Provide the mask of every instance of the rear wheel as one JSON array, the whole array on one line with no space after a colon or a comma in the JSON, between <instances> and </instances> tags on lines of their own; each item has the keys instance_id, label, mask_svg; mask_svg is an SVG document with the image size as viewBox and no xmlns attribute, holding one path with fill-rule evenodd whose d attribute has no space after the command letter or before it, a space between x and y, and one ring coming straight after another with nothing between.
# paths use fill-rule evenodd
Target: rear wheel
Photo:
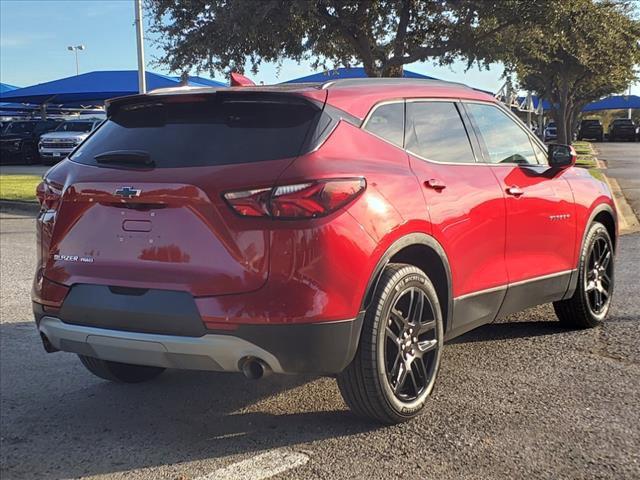
<instances>
[{"instance_id":1,"label":"rear wheel","mask_svg":"<svg viewBox=\"0 0 640 480\"><path fill-rule=\"evenodd\" d=\"M606 317L610 307L614 284L614 272L613 245L607 229L601 223L595 222L590 227L581 253L577 287L572 297L566 300L554 302L554 309L561 323L574 328L590 328L599 325Z\"/></svg>"},{"instance_id":2,"label":"rear wheel","mask_svg":"<svg viewBox=\"0 0 640 480\"><path fill-rule=\"evenodd\" d=\"M139 383L153 379L160 375L165 369L160 367L155 367L129 364L103 360L92 357L81 355L77 355L85 368L95 375L106 380L125 383Z\"/></svg>"},{"instance_id":3,"label":"rear wheel","mask_svg":"<svg viewBox=\"0 0 640 480\"><path fill-rule=\"evenodd\" d=\"M443 323L437 295L432 283L423 271L411 265L399 264L390 264L383 272L370 305L365 316L359 347L354 360L337 378L339 388L346 403L355 414L389 424L399 423L413 418L422 410L434 385L440 362L443 339Z\"/></svg>"}]
</instances>

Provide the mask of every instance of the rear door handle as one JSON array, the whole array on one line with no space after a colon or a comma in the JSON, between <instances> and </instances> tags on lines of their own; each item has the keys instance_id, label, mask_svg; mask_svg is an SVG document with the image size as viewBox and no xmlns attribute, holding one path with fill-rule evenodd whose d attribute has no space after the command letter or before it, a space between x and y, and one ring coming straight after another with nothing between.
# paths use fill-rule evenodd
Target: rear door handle
<instances>
[{"instance_id":1,"label":"rear door handle","mask_svg":"<svg viewBox=\"0 0 640 480\"><path fill-rule=\"evenodd\" d=\"M446 188L446 185L441 181L437 179L432 178L424 182L424 185L437 191L440 191Z\"/></svg>"},{"instance_id":2,"label":"rear door handle","mask_svg":"<svg viewBox=\"0 0 640 480\"><path fill-rule=\"evenodd\" d=\"M506 192L510 195L517 197L519 197L524 194L524 192L520 187L516 186L511 186L506 189Z\"/></svg>"}]
</instances>

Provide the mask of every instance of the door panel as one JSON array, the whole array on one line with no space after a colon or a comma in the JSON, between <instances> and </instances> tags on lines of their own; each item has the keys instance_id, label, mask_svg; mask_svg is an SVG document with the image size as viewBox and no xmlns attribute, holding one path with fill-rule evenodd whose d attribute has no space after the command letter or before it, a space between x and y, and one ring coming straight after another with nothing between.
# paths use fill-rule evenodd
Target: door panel
<instances>
[{"instance_id":1,"label":"door panel","mask_svg":"<svg viewBox=\"0 0 640 480\"><path fill-rule=\"evenodd\" d=\"M573 269L575 266L573 261L575 244L575 221L573 197L569 184L559 175L555 174L549 167L540 165L532 166L496 166L491 169L505 192L507 217L506 263L510 283ZM507 192L515 186L523 193L516 196Z\"/></svg>"},{"instance_id":2,"label":"door panel","mask_svg":"<svg viewBox=\"0 0 640 480\"><path fill-rule=\"evenodd\" d=\"M523 125L502 109L492 104L480 103L465 103L465 109L468 113L482 149L485 162L496 178L505 197L506 205L506 242L505 257L510 287L504 303L509 304L513 295L522 296L523 288L511 288L511 285L540 277L553 275L573 268L575 226L574 203L571 188L562 176L562 172L551 168L536 158L536 142ZM545 290L538 299L535 288L531 292L531 305L545 301L557 294ZM558 294L563 293L567 286L555 280L550 283L558 289Z\"/></svg>"},{"instance_id":3,"label":"door panel","mask_svg":"<svg viewBox=\"0 0 640 480\"><path fill-rule=\"evenodd\" d=\"M446 337L451 337L453 332L459 332L494 319L504 294L503 286L508 282L504 258L505 244L505 201L499 185L489 167L477 163L467 132L454 102L407 102L407 118L406 147L409 152L410 165L420 182L432 225L434 237L441 243L449 259L452 277L454 304L453 324ZM489 289L496 291L492 296L492 301L487 303L480 292ZM464 296L464 308L456 308L457 300Z\"/></svg>"}]
</instances>

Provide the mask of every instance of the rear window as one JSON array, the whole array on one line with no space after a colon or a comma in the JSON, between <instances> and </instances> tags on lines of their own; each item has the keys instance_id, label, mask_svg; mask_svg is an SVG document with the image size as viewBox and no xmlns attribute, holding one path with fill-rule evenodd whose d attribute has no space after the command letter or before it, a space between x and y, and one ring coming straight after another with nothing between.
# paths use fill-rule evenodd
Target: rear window
<instances>
[{"instance_id":1,"label":"rear window","mask_svg":"<svg viewBox=\"0 0 640 480\"><path fill-rule=\"evenodd\" d=\"M194 97L174 96L169 99L146 97L145 102L125 105L114 105L114 113L72 154L71 159L79 163L97 165L96 157L109 152L145 152L156 167L208 166L247 163L294 157L304 152L310 130L319 124L322 111L317 105L305 99L291 95L265 94L218 94Z\"/></svg>"},{"instance_id":2,"label":"rear window","mask_svg":"<svg viewBox=\"0 0 640 480\"><path fill-rule=\"evenodd\" d=\"M630 119L615 119L613 122L614 124L619 125L633 125L633 121Z\"/></svg>"},{"instance_id":3,"label":"rear window","mask_svg":"<svg viewBox=\"0 0 640 480\"><path fill-rule=\"evenodd\" d=\"M588 126L596 126L600 124L600 121L598 120L583 120L582 123L583 125Z\"/></svg>"},{"instance_id":4,"label":"rear window","mask_svg":"<svg viewBox=\"0 0 640 480\"><path fill-rule=\"evenodd\" d=\"M78 132L87 132L91 131L94 122L64 122L57 127L55 131Z\"/></svg>"}]
</instances>

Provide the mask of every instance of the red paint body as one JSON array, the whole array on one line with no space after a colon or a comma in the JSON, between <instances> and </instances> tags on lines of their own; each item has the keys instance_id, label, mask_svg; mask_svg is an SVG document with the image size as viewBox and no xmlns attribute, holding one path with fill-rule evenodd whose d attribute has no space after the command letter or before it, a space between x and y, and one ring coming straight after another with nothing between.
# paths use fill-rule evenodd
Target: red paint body
<instances>
[{"instance_id":1,"label":"red paint body","mask_svg":"<svg viewBox=\"0 0 640 480\"><path fill-rule=\"evenodd\" d=\"M362 308L367 289L385 252L397 241L414 232L431 236L443 248L451 270L451 297L455 298L512 283L577 268L579 247L591 212L600 204L614 206L606 185L574 166L542 177L516 165L448 164L425 161L347 121L340 121L319 149L300 157L236 165L132 170L86 166L67 159L50 170L45 179L63 192L56 212L42 213L38 223L40 252L32 299L54 312L71 286L77 283L187 291L193 295L205 325L218 330L220 325L306 323L354 319ZM365 177L367 189L348 205L323 218L298 220L240 217L223 199L224 192L298 183L316 179ZM290 93L318 100L362 119L380 102L408 98L442 98L496 102L484 93L456 86L411 86L390 85L330 87L325 90L303 87ZM143 190L137 198L114 198L113 191L127 184ZM504 193L513 184L525 192L519 198ZM94 261L67 261L55 255L87 257ZM429 187L430 179L446 185L444 189ZM553 215L568 215L567 220L550 220ZM532 170L550 170L540 164Z\"/></svg>"}]
</instances>

